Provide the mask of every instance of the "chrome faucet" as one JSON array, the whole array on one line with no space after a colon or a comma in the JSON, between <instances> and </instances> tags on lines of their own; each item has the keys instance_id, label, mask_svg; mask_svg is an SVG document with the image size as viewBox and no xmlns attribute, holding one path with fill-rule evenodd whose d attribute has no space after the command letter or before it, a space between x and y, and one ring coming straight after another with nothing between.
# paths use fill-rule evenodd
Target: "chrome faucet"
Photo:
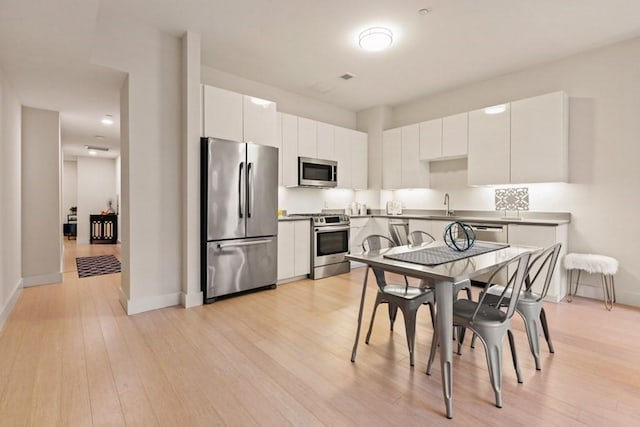
<instances>
[{"instance_id":1,"label":"chrome faucet","mask_svg":"<svg viewBox=\"0 0 640 427\"><path fill-rule=\"evenodd\" d=\"M449 193L445 193L444 202L445 206L446 204L446 208L445 215L448 216L453 216L454 214L454 213L450 208L450 198Z\"/></svg>"}]
</instances>

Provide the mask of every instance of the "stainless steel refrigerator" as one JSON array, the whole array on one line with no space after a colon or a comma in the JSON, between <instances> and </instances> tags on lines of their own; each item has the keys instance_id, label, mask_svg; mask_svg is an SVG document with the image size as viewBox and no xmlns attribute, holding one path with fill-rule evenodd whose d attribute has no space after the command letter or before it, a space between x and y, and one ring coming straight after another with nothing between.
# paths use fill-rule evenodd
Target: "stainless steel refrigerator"
<instances>
[{"instance_id":1,"label":"stainless steel refrigerator","mask_svg":"<svg viewBox=\"0 0 640 427\"><path fill-rule=\"evenodd\" d=\"M218 297L263 287L275 287L277 275L278 148L211 138L201 138L202 169L201 192L202 273L201 277L205 303L214 302Z\"/></svg>"}]
</instances>

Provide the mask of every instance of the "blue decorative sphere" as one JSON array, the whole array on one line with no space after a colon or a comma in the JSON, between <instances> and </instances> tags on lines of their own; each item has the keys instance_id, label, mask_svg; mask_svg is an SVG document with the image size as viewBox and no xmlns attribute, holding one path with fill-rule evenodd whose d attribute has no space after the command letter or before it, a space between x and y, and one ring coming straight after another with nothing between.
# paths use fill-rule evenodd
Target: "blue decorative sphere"
<instances>
[{"instance_id":1,"label":"blue decorative sphere","mask_svg":"<svg viewBox=\"0 0 640 427\"><path fill-rule=\"evenodd\" d=\"M475 243L476 237L475 233L469 225L457 221L449 224L445 229L443 237L445 242L450 248L460 252L465 251L472 247Z\"/></svg>"}]
</instances>

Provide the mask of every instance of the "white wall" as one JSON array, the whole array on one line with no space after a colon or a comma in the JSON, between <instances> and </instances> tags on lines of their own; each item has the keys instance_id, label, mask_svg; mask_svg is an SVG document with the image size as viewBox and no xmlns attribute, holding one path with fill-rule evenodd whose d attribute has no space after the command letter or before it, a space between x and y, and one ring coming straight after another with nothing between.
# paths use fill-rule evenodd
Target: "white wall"
<instances>
[{"instance_id":1,"label":"white wall","mask_svg":"<svg viewBox=\"0 0 640 427\"><path fill-rule=\"evenodd\" d=\"M61 215L62 222L66 224L67 216L70 212L70 207L77 206L78 200L78 185L77 166L78 164L76 160L71 161L66 159L63 163L63 183Z\"/></svg>"},{"instance_id":2,"label":"white wall","mask_svg":"<svg viewBox=\"0 0 640 427\"><path fill-rule=\"evenodd\" d=\"M21 105L14 90L0 68L0 236L0 330L1 330L21 292L21 190Z\"/></svg>"},{"instance_id":3,"label":"white wall","mask_svg":"<svg viewBox=\"0 0 640 427\"><path fill-rule=\"evenodd\" d=\"M22 106L22 159L22 199L22 274L24 286L29 286L60 282L62 277L61 270L62 237L60 212L61 198L61 186L60 121L58 112L26 107Z\"/></svg>"},{"instance_id":4,"label":"white wall","mask_svg":"<svg viewBox=\"0 0 640 427\"><path fill-rule=\"evenodd\" d=\"M121 301L128 314L180 304L182 267L181 254L182 235L181 160L181 44L178 38L144 26L140 23L118 18L106 11L99 15L93 53L94 63L129 72L121 94L121 119L126 122L121 129L122 155L122 263L123 267Z\"/></svg>"},{"instance_id":5,"label":"white wall","mask_svg":"<svg viewBox=\"0 0 640 427\"><path fill-rule=\"evenodd\" d=\"M116 160L87 157L78 157L77 162L77 208L78 206L77 239L78 243L88 244L90 240L90 224L89 219L91 214L98 214L109 207L108 202L112 200L112 206L115 211L116 204L115 202L116 192Z\"/></svg>"},{"instance_id":6,"label":"white wall","mask_svg":"<svg viewBox=\"0 0 640 427\"><path fill-rule=\"evenodd\" d=\"M640 224L636 218L640 203L637 193L640 180L640 169L637 164L640 153L640 60L640 39L636 39L467 86L394 107L392 128L404 125L508 101L564 89L569 94L569 156L570 184L529 185L532 210L569 211L574 214L569 229L569 251L600 253L615 257L620 261L620 270L616 277L618 302L640 306L640 270L634 236L640 235ZM426 193L421 197L411 198L421 207L442 209L441 198L444 191L451 191L453 208L477 208L492 209L492 190L484 188L464 188L467 170L455 164L448 164L435 171L436 175L449 174L453 179L445 183L436 177L434 185L439 194ZM601 295L596 288L583 288L585 293ZM600 286L596 277L587 279Z\"/></svg>"},{"instance_id":7,"label":"white wall","mask_svg":"<svg viewBox=\"0 0 640 427\"><path fill-rule=\"evenodd\" d=\"M356 129L356 113L352 111L311 98L289 92L269 85L246 79L206 66L202 66L201 71L202 83L248 95L266 99L276 102L278 111L344 127Z\"/></svg>"}]
</instances>

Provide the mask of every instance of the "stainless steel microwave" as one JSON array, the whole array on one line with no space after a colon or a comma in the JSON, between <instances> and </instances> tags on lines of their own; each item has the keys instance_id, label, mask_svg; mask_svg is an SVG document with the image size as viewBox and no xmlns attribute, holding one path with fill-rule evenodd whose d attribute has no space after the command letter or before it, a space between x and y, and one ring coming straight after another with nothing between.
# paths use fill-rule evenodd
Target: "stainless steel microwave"
<instances>
[{"instance_id":1,"label":"stainless steel microwave","mask_svg":"<svg viewBox=\"0 0 640 427\"><path fill-rule=\"evenodd\" d=\"M299 157L298 170L298 185L304 187L333 188L337 186L337 163L336 161Z\"/></svg>"}]
</instances>

